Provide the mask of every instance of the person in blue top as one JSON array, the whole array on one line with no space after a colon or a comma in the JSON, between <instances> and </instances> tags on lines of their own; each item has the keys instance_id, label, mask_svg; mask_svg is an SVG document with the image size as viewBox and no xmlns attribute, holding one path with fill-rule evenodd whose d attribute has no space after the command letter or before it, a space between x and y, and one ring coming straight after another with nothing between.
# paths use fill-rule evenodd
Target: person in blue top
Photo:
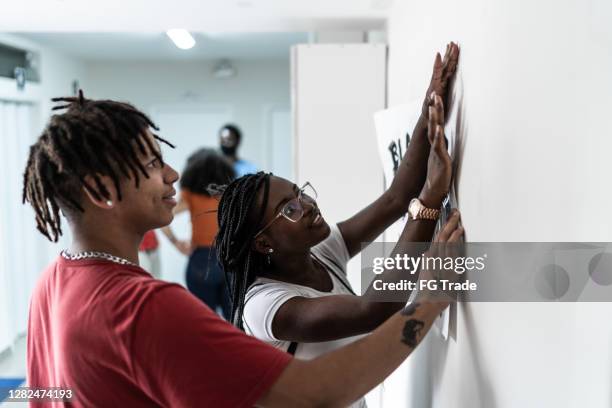
<instances>
[{"instance_id":1,"label":"person in blue top","mask_svg":"<svg viewBox=\"0 0 612 408\"><path fill-rule=\"evenodd\" d=\"M237 151L242 139L242 135L240 130L236 125L230 124L226 124L219 130L220 149L223 154L232 164L237 178L247 174L252 174L257 173L258 169L254 164L248 161L238 158Z\"/></svg>"}]
</instances>

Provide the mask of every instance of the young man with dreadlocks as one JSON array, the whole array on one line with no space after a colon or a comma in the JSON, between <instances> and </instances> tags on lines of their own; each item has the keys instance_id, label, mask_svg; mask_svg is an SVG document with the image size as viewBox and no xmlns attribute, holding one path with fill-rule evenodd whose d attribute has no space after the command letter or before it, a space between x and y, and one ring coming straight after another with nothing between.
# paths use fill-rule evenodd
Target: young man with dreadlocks
<instances>
[{"instance_id":1,"label":"young man with dreadlocks","mask_svg":"<svg viewBox=\"0 0 612 408\"><path fill-rule=\"evenodd\" d=\"M179 285L156 280L138 266L138 246L145 232L171 223L177 173L163 161L158 141L170 145L150 130L156 128L149 118L129 104L105 100L86 100L81 92L77 98L60 98L66 111L53 116L38 140L31 148L24 176L24 199L34 207L38 229L53 242L61 235L60 213L65 214L74 241L41 275L32 296L28 327L27 354L28 385L35 388L56 387L73 390L70 406L181 407L288 407L345 406L361 397L387 376L413 351L436 317L448 304L423 301L392 317L370 335L352 344L310 361L297 359L246 334L226 322Z\"/></svg>"},{"instance_id":2,"label":"young man with dreadlocks","mask_svg":"<svg viewBox=\"0 0 612 408\"><path fill-rule=\"evenodd\" d=\"M389 189L373 203L351 218L337 225L327 226L315 201L316 193L309 183L300 188L287 180L262 173L246 176L229 185L225 190L219 205L219 233L217 239L217 253L230 282L232 302L232 322L248 333L300 358L311 359L351 343L380 325L404 306L409 294L402 303L371 301L372 288L363 296L355 296L346 277L346 263L362 249L362 243L371 242L410 208L411 220L406 226L392 257L406 253L404 242L429 242L432 238L442 202L450 187L452 168L443 134L444 118L443 101L458 60L458 47L451 42L443 59L437 54L431 82L423 109L423 114L414 131L412 140ZM454 212L441 237L454 243L462 237L463 229L459 225L459 212ZM399 275L397 271L385 277L392 281ZM365 400L360 400L352 406L365 407Z\"/></svg>"},{"instance_id":3,"label":"young man with dreadlocks","mask_svg":"<svg viewBox=\"0 0 612 408\"><path fill-rule=\"evenodd\" d=\"M129 104L105 100L86 100L81 92L77 98L58 98L66 112L52 116L42 135L31 148L24 176L23 198L33 206L39 231L54 242L61 233L60 212L64 214L72 231L73 243L42 274L33 293L30 308L27 345L28 384L32 387L62 387L73 391L72 406L169 407L194 406L229 407L253 405L270 387L290 361L288 356L233 328L180 286L157 280L138 266L138 247L145 232L168 225L172 221L177 172L163 161L158 142L170 144L150 131L157 129L149 118Z\"/></svg>"}]
</instances>

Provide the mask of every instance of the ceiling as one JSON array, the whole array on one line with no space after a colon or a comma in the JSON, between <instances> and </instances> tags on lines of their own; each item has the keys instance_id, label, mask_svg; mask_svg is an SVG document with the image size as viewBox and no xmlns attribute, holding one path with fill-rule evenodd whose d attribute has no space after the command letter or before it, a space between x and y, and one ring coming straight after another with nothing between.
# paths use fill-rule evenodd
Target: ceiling
<instances>
[{"instance_id":1,"label":"ceiling","mask_svg":"<svg viewBox=\"0 0 612 408\"><path fill-rule=\"evenodd\" d=\"M0 22L3 31L74 31L87 32L106 31L157 32L172 28L183 28L193 31L210 33L229 32L303 32L323 30L363 30L383 28L387 11L394 0L172 0L36 0L3 1Z\"/></svg>"},{"instance_id":2,"label":"ceiling","mask_svg":"<svg viewBox=\"0 0 612 408\"><path fill-rule=\"evenodd\" d=\"M218 34L192 33L196 41L196 45L191 50L181 50L176 47L164 32L136 33L132 32L114 33L47 33L19 33L20 36L25 37L39 44L44 45L68 55L81 59L90 61L103 60L136 60L140 61L221 59L226 58L234 60L277 59L288 59L290 47L294 44L308 43L308 33L230 33Z\"/></svg>"}]
</instances>

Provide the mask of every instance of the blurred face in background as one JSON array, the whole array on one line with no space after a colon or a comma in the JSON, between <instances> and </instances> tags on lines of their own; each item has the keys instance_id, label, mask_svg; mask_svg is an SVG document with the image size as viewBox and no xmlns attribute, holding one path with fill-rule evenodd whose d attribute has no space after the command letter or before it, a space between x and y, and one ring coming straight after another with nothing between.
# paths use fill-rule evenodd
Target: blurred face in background
<instances>
[{"instance_id":1,"label":"blurred face in background","mask_svg":"<svg viewBox=\"0 0 612 408\"><path fill-rule=\"evenodd\" d=\"M229 156L236 156L237 151L240 141L237 135L231 129L227 128L223 128L220 132L220 148L224 155Z\"/></svg>"}]
</instances>

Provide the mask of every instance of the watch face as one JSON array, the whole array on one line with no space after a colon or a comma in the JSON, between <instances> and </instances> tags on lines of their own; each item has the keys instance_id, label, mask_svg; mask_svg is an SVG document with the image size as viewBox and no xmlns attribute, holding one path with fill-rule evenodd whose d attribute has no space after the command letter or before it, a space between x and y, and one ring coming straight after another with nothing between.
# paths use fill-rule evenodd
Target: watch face
<instances>
[{"instance_id":1,"label":"watch face","mask_svg":"<svg viewBox=\"0 0 612 408\"><path fill-rule=\"evenodd\" d=\"M420 202L418 199L415 198L410 201L408 212L413 219L417 217L421 207Z\"/></svg>"}]
</instances>

